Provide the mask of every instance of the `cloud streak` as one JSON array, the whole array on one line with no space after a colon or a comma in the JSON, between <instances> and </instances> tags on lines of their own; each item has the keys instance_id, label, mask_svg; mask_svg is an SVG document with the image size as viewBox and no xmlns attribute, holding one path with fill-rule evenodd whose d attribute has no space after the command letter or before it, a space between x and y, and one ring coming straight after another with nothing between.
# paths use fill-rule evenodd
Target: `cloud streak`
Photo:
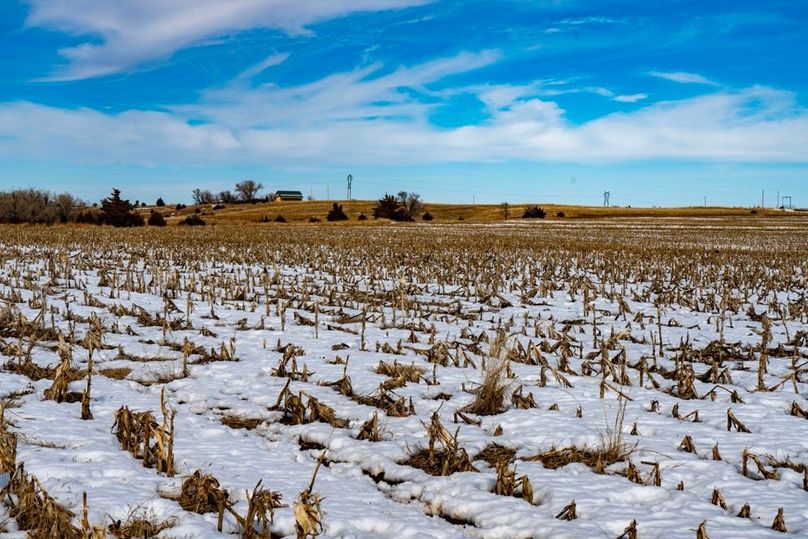
<instances>
[{"instance_id":1,"label":"cloud streak","mask_svg":"<svg viewBox=\"0 0 808 539\"><path fill-rule=\"evenodd\" d=\"M29 0L30 8L26 23L27 27L42 27L88 37L84 43L58 51L69 62L53 74L49 80L78 80L119 73L150 61L169 57L178 50L203 43L207 40L255 28L275 29L291 34L309 34L307 26L320 21L346 16L358 12L392 10L427 4L430 0L240 0L214 1L180 0Z\"/></svg>"},{"instance_id":2,"label":"cloud streak","mask_svg":"<svg viewBox=\"0 0 808 539\"><path fill-rule=\"evenodd\" d=\"M720 86L720 84L710 80L703 76L698 74L686 72L670 72L650 71L648 74L654 77L682 84L693 84L713 86Z\"/></svg>"}]
</instances>

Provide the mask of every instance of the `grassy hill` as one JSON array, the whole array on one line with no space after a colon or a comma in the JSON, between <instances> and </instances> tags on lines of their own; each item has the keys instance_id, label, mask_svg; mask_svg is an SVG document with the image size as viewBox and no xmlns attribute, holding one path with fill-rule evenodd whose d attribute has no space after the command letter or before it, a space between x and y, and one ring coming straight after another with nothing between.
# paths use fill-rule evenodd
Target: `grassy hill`
<instances>
[{"instance_id":1,"label":"grassy hill","mask_svg":"<svg viewBox=\"0 0 808 539\"><path fill-rule=\"evenodd\" d=\"M280 215L289 223L307 223L311 217L324 220L334 201L303 201L299 202L261 202L253 204L231 204L214 211L209 205L193 206L177 211L172 207L158 208L172 224L199 209L205 220L211 223L258 223L264 221L273 221ZM685 218L726 218L759 216L774 217L787 217L807 215L803 212L789 212L772 209L763 209L710 207L666 208L639 208L576 206L551 204L538 204L547 212L547 219L598 219L644 217ZM457 222L461 220L465 222L491 222L505 220L501 206L497 204L461 204L427 203L426 208L437 222ZM372 209L377 201L371 200L338 201L351 219L346 223L370 225L377 222L372 219ZM512 204L510 208L508 219L520 219L525 209L533 204ZM361 213L370 218L363 223L357 220Z\"/></svg>"}]
</instances>

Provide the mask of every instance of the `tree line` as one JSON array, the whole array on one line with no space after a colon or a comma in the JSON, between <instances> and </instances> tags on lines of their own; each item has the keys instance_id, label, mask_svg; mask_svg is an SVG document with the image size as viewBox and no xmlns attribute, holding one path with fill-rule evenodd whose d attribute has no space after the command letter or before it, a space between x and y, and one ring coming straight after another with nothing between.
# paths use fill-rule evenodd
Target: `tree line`
<instances>
[{"instance_id":1,"label":"tree line","mask_svg":"<svg viewBox=\"0 0 808 539\"><path fill-rule=\"evenodd\" d=\"M24 189L0 192L0 223L20 224L24 223L33 224L46 224L65 223L69 221L76 210L86 204L68 193L57 194L44 190L30 188Z\"/></svg>"},{"instance_id":2,"label":"tree line","mask_svg":"<svg viewBox=\"0 0 808 539\"><path fill-rule=\"evenodd\" d=\"M166 226L164 214L154 209L146 216L136 210L146 204L138 201L132 202L122 198L120 189L114 188L109 196L97 204L90 205L68 193L55 194L45 190L28 189L0 192L0 223L22 224L50 224L71 222L121 227ZM413 192L401 191L394 195L385 193L372 208L372 218L406 222L412 222L420 215L425 222L434 219L426 209L420 195ZM223 191L216 195L207 190L195 189L192 194L196 205L216 204L213 209L222 209L225 202L254 202L263 185L251 179L236 183L235 192ZM341 204L335 202L325 217L327 221L344 221L349 219ZM206 224L197 208L194 213L181 220L179 224L198 226ZM546 214L542 208L534 206L524 210L523 218L544 218ZM502 216L507 219L510 215L509 203L502 203L500 209ZM166 207L165 201L160 196L154 205L160 208ZM186 207L182 204L176 204L176 211ZM367 216L361 214L358 220L366 220ZM286 222L280 215L275 221ZM564 217L563 212L558 212L557 217ZM316 218L310 218L313 223L320 220Z\"/></svg>"},{"instance_id":3,"label":"tree line","mask_svg":"<svg viewBox=\"0 0 808 539\"><path fill-rule=\"evenodd\" d=\"M232 203L243 203L254 202L258 200L258 193L265 187L261 183L250 180L245 180L235 185L234 192L229 190L224 190L216 194L209 190L204 190L197 188L192 191L192 196L194 203L198 205L219 203L223 204Z\"/></svg>"}]
</instances>

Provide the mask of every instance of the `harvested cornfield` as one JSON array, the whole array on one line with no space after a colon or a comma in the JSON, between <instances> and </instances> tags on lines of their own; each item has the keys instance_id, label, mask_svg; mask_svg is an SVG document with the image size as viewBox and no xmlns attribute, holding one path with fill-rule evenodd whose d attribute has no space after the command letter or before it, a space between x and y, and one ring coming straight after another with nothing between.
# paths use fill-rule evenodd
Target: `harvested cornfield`
<instances>
[{"instance_id":1,"label":"harvested cornfield","mask_svg":"<svg viewBox=\"0 0 808 539\"><path fill-rule=\"evenodd\" d=\"M758 218L580 221L479 225L381 225L370 227L287 226L282 234L266 234L266 227L225 225L117 230L94 227L0 227L0 471L11 476L0 510L8 533L73 537L465 537L775 537L808 535L808 259L808 223L802 219L774 220Z\"/></svg>"}]
</instances>

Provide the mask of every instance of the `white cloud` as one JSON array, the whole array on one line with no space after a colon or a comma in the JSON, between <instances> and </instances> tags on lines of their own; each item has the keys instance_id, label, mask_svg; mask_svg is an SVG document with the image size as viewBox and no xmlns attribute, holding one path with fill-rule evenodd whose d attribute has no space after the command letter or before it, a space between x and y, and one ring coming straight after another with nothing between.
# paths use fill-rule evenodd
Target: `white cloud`
<instances>
[{"instance_id":1,"label":"white cloud","mask_svg":"<svg viewBox=\"0 0 808 539\"><path fill-rule=\"evenodd\" d=\"M588 16L590 17L572 18L568 18L559 22L562 24L576 26L595 24L615 24L623 21L601 16Z\"/></svg>"},{"instance_id":2,"label":"white cloud","mask_svg":"<svg viewBox=\"0 0 808 539\"><path fill-rule=\"evenodd\" d=\"M637 94L621 95L616 95L613 99L618 102L629 103L633 103L641 101L647 99L647 94L643 93L635 93Z\"/></svg>"},{"instance_id":3,"label":"white cloud","mask_svg":"<svg viewBox=\"0 0 808 539\"><path fill-rule=\"evenodd\" d=\"M306 26L316 22L348 15L355 12L397 9L429 3L431 0L212 0L27 0L31 7L26 24L31 26L51 28L81 36L87 36L86 42L59 51L70 63L50 78L56 80L77 80L117 73L152 60L166 58L178 50L203 43L208 40L253 28L271 28L290 33L308 33Z\"/></svg>"},{"instance_id":4,"label":"white cloud","mask_svg":"<svg viewBox=\"0 0 808 539\"><path fill-rule=\"evenodd\" d=\"M79 163L199 166L236 164L301 165L395 165L458 162L493 162L505 160L595 162L659 159L790 162L808 162L808 111L797 104L793 93L762 87L716 92L684 100L654 103L626 113L610 114L578 125L568 121L564 110L545 93L547 85L540 82L518 86L500 85L459 88L455 92L474 93L484 103L488 118L482 122L453 128L438 128L430 122L430 115L453 95L452 90L430 91L430 86L451 76L489 65L501 57L498 52L465 53L391 71L374 64L293 87L253 84L248 78L283 57L266 60L225 87L206 91L198 103L175 107L162 112L135 110L112 114L90 109L66 110L24 102L0 103L0 156L45 161ZM611 97L615 99L641 99L637 95Z\"/></svg>"},{"instance_id":5,"label":"white cloud","mask_svg":"<svg viewBox=\"0 0 808 539\"><path fill-rule=\"evenodd\" d=\"M114 114L109 114L91 109L62 109L25 102L0 103L0 155L7 157L31 158L44 161L105 164L130 163L152 166L168 163L210 163L222 159L242 145L233 132L223 126L203 125L191 125L183 118L163 112L135 110Z\"/></svg>"},{"instance_id":6,"label":"white cloud","mask_svg":"<svg viewBox=\"0 0 808 539\"><path fill-rule=\"evenodd\" d=\"M288 59L289 55L288 53L277 53L269 56L262 61L241 72L235 81L248 80L273 66L278 65L284 62Z\"/></svg>"},{"instance_id":7,"label":"white cloud","mask_svg":"<svg viewBox=\"0 0 808 539\"><path fill-rule=\"evenodd\" d=\"M706 78L703 76L698 74L685 72L670 72L650 71L648 75L683 84L696 84L714 86L720 86L719 84Z\"/></svg>"}]
</instances>

